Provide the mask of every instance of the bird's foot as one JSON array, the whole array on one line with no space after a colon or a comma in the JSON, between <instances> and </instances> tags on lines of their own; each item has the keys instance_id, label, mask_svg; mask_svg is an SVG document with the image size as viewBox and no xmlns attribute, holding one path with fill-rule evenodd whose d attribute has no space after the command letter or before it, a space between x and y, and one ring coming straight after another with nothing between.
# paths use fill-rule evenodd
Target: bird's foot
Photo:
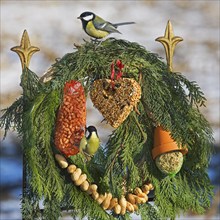
<instances>
[{"instance_id":1,"label":"bird's foot","mask_svg":"<svg viewBox=\"0 0 220 220\"><path fill-rule=\"evenodd\" d=\"M102 41L103 40L99 40L95 38L93 38L95 39L91 38L91 42L95 45L95 50L101 45Z\"/></svg>"},{"instance_id":2,"label":"bird's foot","mask_svg":"<svg viewBox=\"0 0 220 220\"><path fill-rule=\"evenodd\" d=\"M83 152L84 157L85 155L86 161L86 162L90 161L93 157L94 156L87 153L84 151Z\"/></svg>"},{"instance_id":3,"label":"bird's foot","mask_svg":"<svg viewBox=\"0 0 220 220\"><path fill-rule=\"evenodd\" d=\"M101 41L95 38L90 38L91 42L95 44L97 44Z\"/></svg>"}]
</instances>

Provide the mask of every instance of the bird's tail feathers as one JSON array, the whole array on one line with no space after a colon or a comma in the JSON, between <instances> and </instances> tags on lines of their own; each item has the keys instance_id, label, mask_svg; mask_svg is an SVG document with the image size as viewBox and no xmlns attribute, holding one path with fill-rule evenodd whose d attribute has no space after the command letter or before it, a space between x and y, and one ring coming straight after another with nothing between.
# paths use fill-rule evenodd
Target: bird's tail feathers
<instances>
[{"instance_id":1,"label":"bird's tail feathers","mask_svg":"<svg viewBox=\"0 0 220 220\"><path fill-rule=\"evenodd\" d=\"M126 25L135 24L135 22L123 22L119 23L116 23L112 25L117 28L119 26Z\"/></svg>"}]
</instances>

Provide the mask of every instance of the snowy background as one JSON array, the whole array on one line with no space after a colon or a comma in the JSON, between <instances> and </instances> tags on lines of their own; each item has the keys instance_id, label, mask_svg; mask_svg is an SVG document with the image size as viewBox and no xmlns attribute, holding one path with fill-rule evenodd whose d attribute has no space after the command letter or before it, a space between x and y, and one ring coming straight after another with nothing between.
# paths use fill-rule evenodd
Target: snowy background
<instances>
[{"instance_id":1,"label":"snowy background","mask_svg":"<svg viewBox=\"0 0 220 220\"><path fill-rule=\"evenodd\" d=\"M213 156L209 170L209 174L217 191L220 181L219 175L220 163L220 139L219 135L220 131L219 100L220 96L219 89L220 80L219 75L219 33L220 21L219 8L220 4L218 0L170 1L165 0L157 1L69 1L65 0L61 1L39 1L35 0L23 1L1 0L1 87L1 109L11 105L14 101L21 93L21 88L19 87L21 71L21 65L17 55L9 49L12 47L19 45L22 34L25 29L27 30L30 38L31 44L40 48L41 51L33 55L29 68L40 76L54 63L56 58L59 58L69 52L73 52L74 43L79 44L83 43L83 39L89 40L89 37L83 32L80 21L76 19L83 11L91 11L99 15L105 19L113 23L128 21L135 21L135 25L118 27L122 35L114 34L110 36L137 42L142 45L148 50L157 53L162 57L165 57L164 49L161 44L155 41L156 38L164 35L165 28L168 20L171 20L174 30L174 34L183 38L185 40L177 45L174 58L174 70L180 72L189 79L198 83L207 98L206 108L201 109L213 128L216 148L216 152ZM19 201L21 192L22 174L22 157L20 149L19 142L14 132L3 142L1 142L0 182L1 198L0 196L1 210L0 219L7 220L14 220L21 219ZM216 219L219 217L219 201L220 195L217 193L211 210L207 212L205 216L187 216L185 219ZM90 113L89 122L96 123L100 123L100 115L95 111ZM91 103L87 106L91 109ZM103 139L106 134L103 132Z\"/></svg>"}]
</instances>

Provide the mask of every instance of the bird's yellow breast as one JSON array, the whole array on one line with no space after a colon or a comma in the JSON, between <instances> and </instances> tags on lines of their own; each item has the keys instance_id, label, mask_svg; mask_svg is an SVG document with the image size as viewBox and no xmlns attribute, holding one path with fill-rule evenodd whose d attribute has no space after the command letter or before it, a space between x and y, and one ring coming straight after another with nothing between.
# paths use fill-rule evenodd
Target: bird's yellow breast
<instances>
[{"instance_id":1,"label":"bird's yellow breast","mask_svg":"<svg viewBox=\"0 0 220 220\"><path fill-rule=\"evenodd\" d=\"M86 29L86 33L92 37L100 39L101 38L102 38L106 37L109 33L106 31L99 30L95 28L92 21L89 21L87 24Z\"/></svg>"},{"instance_id":2,"label":"bird's yellow breast","mask_svg":"<svg viewBox=\"0 0 220 220\"><path fill-rule=\"evenodd\" d=\"M99 147L100 143L100 141L96 134L95 133L94 131L91 135L91 136L87 142L87 145L85 151L89 154L91 155L95 154L95 153Z\"/></svg>"}]
</instances>

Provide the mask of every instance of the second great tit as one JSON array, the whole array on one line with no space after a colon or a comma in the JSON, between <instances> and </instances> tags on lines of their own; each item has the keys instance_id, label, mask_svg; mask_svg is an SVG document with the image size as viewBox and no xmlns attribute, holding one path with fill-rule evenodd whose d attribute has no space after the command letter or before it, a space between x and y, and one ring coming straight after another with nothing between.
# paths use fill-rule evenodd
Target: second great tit
<instances>
[{"instance_id":1,"label":"second great tit","mask_svg":"<svg viewBox=\"0 0 220 220\"><path fill-rule=\"evenodd\" d=\"M90 126L85 130L89 132L89 135L86 137L85 135L82 139L80 143L79 150L85 154L87 158L88 159L94 155L98 149L100 144L100 140L97 133L97 129L93 126Z\"/></svg>"},{"instance_id":2,"label":"second great tit","mask_svg":"<svg viewBox=\"0 0 220 220\"><path fill-rule=\"evenodd\" d=\"M120 33L117 29L117 27L123 25L133 24L136 22L127 22L117 23L113 24L105 20L91 12L84 12L77 18L80 19L82 22L82 26L85 32L90 36L94 38L99 39L103 38L112 33Z\"/></svg>"}]
</instances>

